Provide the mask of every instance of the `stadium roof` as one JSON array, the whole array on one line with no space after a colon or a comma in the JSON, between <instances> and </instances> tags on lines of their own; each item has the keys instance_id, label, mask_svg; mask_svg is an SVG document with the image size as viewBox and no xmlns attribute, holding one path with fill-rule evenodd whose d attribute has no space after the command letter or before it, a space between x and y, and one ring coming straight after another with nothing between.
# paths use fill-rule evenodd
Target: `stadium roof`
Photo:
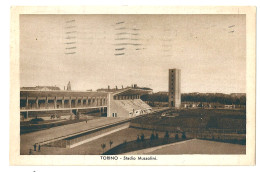
<instances>
[{"instance_id":1,"label":"stadium roof","mask_svg":"<svg viewBox=\"0 0 260 172\"><path fill-rule=\"evenodd\" d=\"M19 89L24 90L47 90L45 91L52 90L60 90L60 88L56 86L37 86L33 87L22 87Z\"/></svg>"},{"instance_id":2,"label":"stadium roof","mask_svg":"<svg viewBox=\"0 0 260 172\"><path fill-rule=\"evenodd\" d=\"M127 89L122 89L117 91L112 94L114 95L118 95L122 96L133 95L141 95L148 94L153 90L148 90L140 88L125 88Z\"/></svg>"},{"instance_id":3,"label":"stadium roof","mask_svg":"<svg viewBox=\"0 0 260 172\"><path fill-rule=\"evenodd\" d=\"M20 97L27 97L25 96L34 97L55 97L53 96L62 97L92 97L96 97L103 96L101 97L107 96L107 93L101 92L95 92L77 91L48 91L30 90L21 90L20 93Z\"/></svg>"}]
</instances>

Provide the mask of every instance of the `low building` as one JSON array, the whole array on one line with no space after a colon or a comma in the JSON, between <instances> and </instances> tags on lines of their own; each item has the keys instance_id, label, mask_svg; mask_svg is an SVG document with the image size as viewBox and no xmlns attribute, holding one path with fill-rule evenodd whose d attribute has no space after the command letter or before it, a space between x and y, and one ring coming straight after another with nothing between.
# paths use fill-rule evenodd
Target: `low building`
<instances>
[{"instance_id":1,"label":"low building","mask_svg":"<svg viewBox=\"0 0 260 172\"><path fill-rule=\"evenodd\" d=\"M21 87L20 89L21 91L30 90L45 91L56 91L61 90L59 87L55 86L37 86L33 87Z\"/></svg>"},{"instance_id":2,"label":"low building","mask_svg":"<svg viewBox=\"0 0 260 172\"><path fill-rule=\"evenodd\" d=\"M169 94L169 92L167 91L160 91L155 94L164 95L168 96Z\"/></svg>"},{"instance_id":3,"label":"low building","mask_svg":"<svg viewBox=\"0 0 260 172\"><path fill-rule=\"evenodd\" d=\"M118 88L116 85L115 88L110 88L110 86L106 87L108 88L103 88L97 89L97 92L114 92L127 89L131 88L136 89L143 90L143 92L147 94L151 94L153 93L153 89L146 87L138 87L137 84L133 84L132 86L128 86L124 88L122 84L121 88Z\"/></svg>"},{"instance_id":4,"label":"low building","mask_svg":"<svg viewBox=\"0 0 260 172\"><path fill-rule=\"evenodd\" d=\"M235 109L237 107L234 105L224 105L224 108L227 109Z\"/></svg>"}]
</instances>

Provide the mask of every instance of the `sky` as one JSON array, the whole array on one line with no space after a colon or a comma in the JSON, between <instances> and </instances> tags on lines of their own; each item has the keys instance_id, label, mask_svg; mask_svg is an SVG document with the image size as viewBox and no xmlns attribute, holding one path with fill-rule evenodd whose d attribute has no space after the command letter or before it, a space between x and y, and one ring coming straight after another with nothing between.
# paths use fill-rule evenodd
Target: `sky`
<instances>
[{"instance_id":1,"label":"sky","mask_svg":"<svg viewBox=\"0 0 260 172\"><path fill-rule=\"evenodd\" d=\"M21 86L35 86L39 85L58 86L62 89L70 80L72 90L83 90L103 88L127 86L134 84L143 87L150 87L155 91L168 91L168 75L169 69L177 68L181 70L181 92L185 93L194 92L246 93L246 20L245 15L20 15L20 80Z\"/></svg>"}]
</instances>

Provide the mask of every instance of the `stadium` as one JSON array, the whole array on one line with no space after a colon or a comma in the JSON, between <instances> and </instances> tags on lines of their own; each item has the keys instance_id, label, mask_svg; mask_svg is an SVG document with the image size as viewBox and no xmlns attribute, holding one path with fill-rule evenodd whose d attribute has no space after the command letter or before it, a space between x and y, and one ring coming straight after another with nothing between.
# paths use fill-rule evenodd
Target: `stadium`
<instances>
[{"instance_id":1,"label":"stadium","mask_svg":"<svg viewBox=\"0 0 260 172\"><path fill-rule=\"evenodd\" d=\"M135 87L131 88L120 89L94 92L90 91L89 92L69 91L52 90L50 91L26 90L20 90L20 108L21 116L25 119L30 119L36 117L41 111L41 114L45 114L45 117L50 117L50 113L59 113L64 117L70 112L76 115L80 112L82 113L90 109L98 109L101 113L105 113L107 117L129 117L129 118L148 113L151 111L151 107L145 103L140 99L140 95L146 94L151 90L146 90L139 88Z\"/></svg>"},{"instance_id":2,"label":"stadium","mask_svg":"<svg viewBox=\"0 0 260 172\"><path fill-rule=\"evenodd\" d=\"M33 87L22 87L20 93L20 113L21 121L20 126L21 140L20 155L65 154L73 155L76 154L135 154L156 154L160 153L167 154L191 153L240 154L245 154L246 126L245 109L231 109L195 108L191 109L183 108L181 102L180 69L169 69L169 98L168 107L152 107L140 98L144 95L148 95L152 93L152 89L143 87L139 87L135 84L125 88L117 89L119 88L110 89L109 85L106 89L99 89L96 91L72 91L70 82L68 83L67 90L61 90L57 87L43 87L39 86ZM204 145L205 149L199 146L196 149L192 148L188 151L182 148L190 144L199 145ZM179 149L183 151L175 150L176 145L184 145ZM225 149L231 146L236 147L236 149ZM210 148L206 148L206 145L215 145Z\"/></svg>"}]
</instances>

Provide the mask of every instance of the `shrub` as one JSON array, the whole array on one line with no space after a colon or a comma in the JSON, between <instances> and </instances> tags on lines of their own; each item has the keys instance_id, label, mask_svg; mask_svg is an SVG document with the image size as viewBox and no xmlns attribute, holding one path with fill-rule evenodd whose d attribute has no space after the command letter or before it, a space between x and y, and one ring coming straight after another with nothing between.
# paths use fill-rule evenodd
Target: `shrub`
<instances>
[{"instance_id":1,"label":"shrub","mask_svg":"<svg viewBox=\"0 0 260 172\"><path fill-rule=\"evenodd\" d=\"M41 118L33 118L35 119L31 119L30 122L30 123L34 124L38 124L40 122L45 120Z\"/></svg>"}]
</instances>

